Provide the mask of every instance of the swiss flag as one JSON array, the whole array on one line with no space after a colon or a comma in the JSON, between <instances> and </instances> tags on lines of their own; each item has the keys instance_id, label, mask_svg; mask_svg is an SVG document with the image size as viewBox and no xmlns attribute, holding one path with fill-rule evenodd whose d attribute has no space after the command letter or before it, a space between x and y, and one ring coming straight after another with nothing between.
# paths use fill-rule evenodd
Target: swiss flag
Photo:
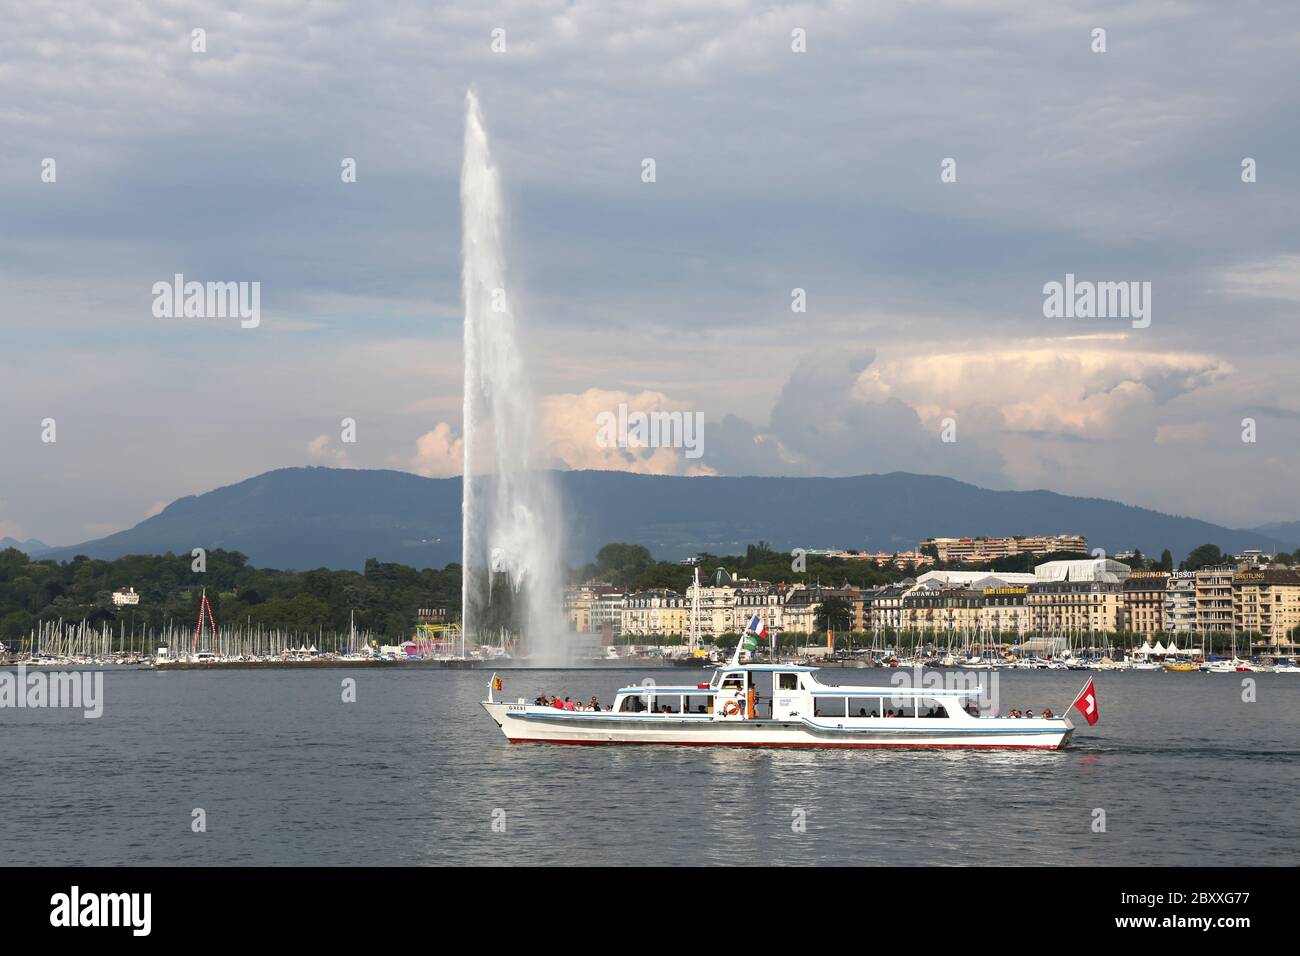
<instances>
[{"instance_id":1,"label":"swiss flag","mask_svg":"<svg viewBox=\"0 0 1300 956\"><path fill-rule=\"evenodd\" d=\"M1095 725L1099 718L1099 712L1096 692L1094 686L1093 679L1089 678L1088 682L1071 704L1081 712L1089 725Z\"/></svg>"}]
</instances>

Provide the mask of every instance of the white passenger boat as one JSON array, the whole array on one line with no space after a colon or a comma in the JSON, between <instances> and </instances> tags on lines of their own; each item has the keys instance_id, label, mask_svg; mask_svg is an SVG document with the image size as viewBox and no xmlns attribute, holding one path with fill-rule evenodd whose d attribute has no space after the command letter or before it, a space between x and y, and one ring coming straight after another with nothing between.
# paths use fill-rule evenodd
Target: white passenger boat
<instances>
[{"instance_id":1,"label":"white passenger boat","mask_svg":"<svg viewBox=\"0 0 1300 956\"><path fill-rule=\"evenodd\" d=\"M979 716L962 705L978 697L978 690L915 689L890 686L831 686L820 683L813 667L789 664L741 664L734 661L717 669L708 683L676 686L636 685L619 689L611 710L561 710L552 706L495 700L493 691L501 688L495 674L484 708L512 743L539 742L578 744L656 744L761 747L1053 749L1063 747L1074 728L1064 716L1041 718ZM1089 722L1095 721L1095 700L1090 681L1080 699L1087 699ZM758 686L762 675L771 675L770 688Z\"/></svg>"}]
</instances>

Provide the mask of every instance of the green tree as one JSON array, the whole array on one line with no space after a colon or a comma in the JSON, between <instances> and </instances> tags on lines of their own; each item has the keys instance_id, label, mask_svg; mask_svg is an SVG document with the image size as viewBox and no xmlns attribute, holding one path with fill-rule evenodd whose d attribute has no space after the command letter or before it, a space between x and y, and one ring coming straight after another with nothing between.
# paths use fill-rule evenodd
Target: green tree
<instances>
[{"instance_id":1,"label":"green tree","mask_svg":"<svg viewBox=\"0 0 1300 956\"><path fill-rule=\"evenodd\" d=\"M1207 567L1224 563L1226 557L1217 545L1206 543L1192 550L1181 564L1180 569L1186 571L1195 571Z\"/></svg>"},{"instance_id":2,"label":"green tree","mask_svg":"<svg viewBox=\"0 0 1300 956\"><path fill-rule=\"evenodd\" d=\"M823 633L829 630L840 631L847 631L851 628L852 618L852 608L848 601L841 597L831 596L822 600L814 614L814 626L816 630Z\"/></svg>"},{"instance_id":3,"label":"green tree","mask_svg":"<svg viewBox=\"0 0 1300 956\"><path fill-rule=\"evenodd\" d=\"M594 576L606 580L621 587L629 588L637 583L638 579L649 571L656 564L648 549L640 545L620 543L610 543L601 548L597 554L594 569Z\"/></svg>"}]
</instances>

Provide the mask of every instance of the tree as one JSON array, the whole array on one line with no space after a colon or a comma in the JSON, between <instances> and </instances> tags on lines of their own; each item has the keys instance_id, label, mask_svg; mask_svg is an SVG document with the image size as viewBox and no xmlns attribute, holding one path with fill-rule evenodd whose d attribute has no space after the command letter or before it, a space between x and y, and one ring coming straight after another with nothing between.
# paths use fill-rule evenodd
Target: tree
<instances>
[{"instance_id":1,"label":"tree","mask_svg":"<svg viewBox=\"0 0 1300 956\"><path fill-rule=\"evenodd\" d=\"M1162 552L1159 562L1158 570L1172 572L1174 567L1172 554L1170 550L1166 548Z\"/></svg>"},{"instance_id":2,"label":"tree","mask_svg":"<svg viewBox=\"0 0 1300 956\"><path fill-rule=\"evenodd\" d=\"M838 596L830 596L821 601L816 610L814 617L814 629L821 632L833 630L850 630L852 622L852 608L848 601Z\"/></svg>"},{"instance_id":3,"label":"tree","mask_svg":"<svg viewBox=\"0 0 1300 956\"><path fill-rule=\"evenodd\" d=\"M595 576L602 578L622 587L629 588L636 584L638 578L649 571L655 563L650 551L642 545L619 543L610 543L601 548L597 554L594 568Z\"/></svg>"},{"instance_id":4,"label":"tree","mask_svg":"<svg viewBox=\"0 0 1300 956\"><path fill-rule=\"evenodd\" d=\"M1187 571L1195 571L1207 567L1224 563L1226 557L1217 545L1206 543L1192 550L1181 564L1179 569Z\"/></svg>"}]
</instances>

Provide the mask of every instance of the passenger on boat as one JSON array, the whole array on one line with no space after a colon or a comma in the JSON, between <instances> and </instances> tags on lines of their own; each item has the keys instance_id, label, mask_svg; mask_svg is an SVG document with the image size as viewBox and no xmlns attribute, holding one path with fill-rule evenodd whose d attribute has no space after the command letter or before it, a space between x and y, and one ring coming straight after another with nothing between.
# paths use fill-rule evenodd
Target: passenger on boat
<instances>
[{"instance_id":1,"label":"passenger on boat","mask_svg":"<svg viewBox=\"0 0 1300 956\"><path fill-rule=\"evenodd\" d=\"M576 707L572 699L566 696L563 705L563 709L567 711L575 711Z\"/></svg>"},{"instance_id":2,"label":"passenger on boat","mask_svg":"<svg viewBox=\"0 0 1300 956\"><path fill-rule=\"evenodd\" d=\"M590 701L590 709L593 711L597 711L602 710L597 697L593 695Z\"/></svg>"},{"instance_id":3,"label":"passenger on boat","mask_svg":"<svg viewBox=\"0 0 1300 956\"><path fill-rule=\"evenodd\" d=\"M1055 716L1053 712L1050 708L1046 708L1043 712L1042 717L1051 719Z\"/></svg>"},{"instance_id":4,"label":"passenger on boat","mask_svg":"<svg viewBox=\"0 0 1300 956\"><path fill-rule=\"evenodd\" d=\"M535 700L535 706L548 706L549 702L549 698L544 694L540 694Z\"/></svg>"},{"instance_id":5,"label":"passenger on boat","mask_svg":"<svg viewBox=\"0 0 1300 956\"><path fill-rule=\"evenodd\" d=\"M1029 719L1032 719L1034 715L1033 714L1032 710L1027 710L1025 713L1025 717Z\"/></svg>"},{"instance_id":6,"label":"passenger on boat","mask_svg":"<svg viewBox=\"0 0 1300 956\"><path fill-rule=\"evenodd\" d=\"M553 708L563 710L564 708L564 702L557 696L553 696L551 699L551 705Z\"/></svg>"},{"instance_id":7,"label":"passenger on boat","mask_svg":"<svg viewBox=\"0 0 1300 956\"><path fill-rule=\"evenodd\" d=\"M885 715L886 718L894 718L896 715L892 709L886 712Z\"/></svg>"},{"instance_id":8,"label":"passenger on boat","mask_svg":"<svg viewBox=\"0 0 1300 956\"><path fill-rule=\"evenodd\" d=\"M860 717L866 717L867 713L865 708L860 708L858 715ZM874 712L873 715L874 717Z\"/></svg>"}]
</instances>

